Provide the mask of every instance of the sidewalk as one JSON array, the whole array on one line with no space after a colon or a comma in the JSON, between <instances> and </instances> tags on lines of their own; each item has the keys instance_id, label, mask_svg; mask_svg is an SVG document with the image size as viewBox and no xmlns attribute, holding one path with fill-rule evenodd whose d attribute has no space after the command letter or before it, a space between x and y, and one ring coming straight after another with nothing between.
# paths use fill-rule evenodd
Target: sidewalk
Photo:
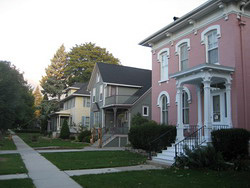
<instances>
[{"instance_id":1,"label":"sidewalk","mask_svg":"<svg viewBox=\"0 0 250 188\"><path fill-rule=\"evenodd\" d=\"M68 176L65 172L61 171L54 165L46 159L43 157L36 151L30 147L21 139L17 136L13 134L13 140L17 147L18 152L19 152L28 171L28 175L33 181L33 182L37 188L80 188L82 187L78 184Z\"/></svg>"}]
</instances>

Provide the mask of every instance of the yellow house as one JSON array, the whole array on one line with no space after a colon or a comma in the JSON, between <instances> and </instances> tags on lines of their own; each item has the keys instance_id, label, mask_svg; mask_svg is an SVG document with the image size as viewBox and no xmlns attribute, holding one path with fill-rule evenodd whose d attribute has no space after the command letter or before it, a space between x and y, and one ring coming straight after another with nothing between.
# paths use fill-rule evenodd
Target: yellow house
<instances>
[{"instance_id":1,"label":"yellow house","mask_svg":"<svg viewBox=\"0 0 250 188\"><path fill-rule=\"evenodd\" d=\"M88 83L75 83L75 84L65 89L65 97L62 99L60 101L61 110L57 112L50 114L50 122L48 126L48 131L52 131L53 132L53 136L57 136L60 132L62 125L65 120L67 120L69 125L70 131L71 133L75 133L79 132L82 128L89 129L90 115L90 95L88 91L87 92L87 87Z\"/></svg>"}]
</instances>

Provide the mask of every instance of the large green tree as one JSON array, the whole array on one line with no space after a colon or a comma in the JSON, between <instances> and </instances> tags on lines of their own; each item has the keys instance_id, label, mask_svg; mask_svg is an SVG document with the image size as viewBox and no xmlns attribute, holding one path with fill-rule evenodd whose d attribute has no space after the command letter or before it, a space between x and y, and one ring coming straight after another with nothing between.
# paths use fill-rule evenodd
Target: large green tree
<instances>
[{"instance_id":1,"label":"large green tree","mask_svg":"<svg viewBox=\"0 0 250 188\"><path fill-rule=\"evenodd\" d=\"M64 90L66 86L66 79L64 74L64 70L66 65L67 55L64 45L61 45L59 49L57 51L54 56L51 60L51 64L45 69L46 75L42 77L41 81L40 82L41 86L43 89L43 94L47 94L50 97L56 97L59 101L63 92L63 88Z\"/></svg>"},{"instance_id":2,"label":"large green tree","mask_svg":"<svg viewBox=\"0 0 250 188\"><path fill-rule=\"evenodd\" d=\"M34 98L32 94L32 89L23 78L23 74L18 71L15 66L8 62L4 61L0 61L0 130L4 131L9 128L14 127L18 125L25 127L32 124L34 117Z\"/></svg>"},{"instance_id":3,"label":"large green tree","mask_svg":"<svg viewBox=\"0 0 250 188\"><path fill-rule=\"evenodd\" d=\"M68 84L70 85L75 82L88 82L89 80L94 67L97 62L100 62L112 64L120 64L119 59L116 58L104 48L97 46L93 43L89 42L91 43L80 44L82 45L77 45L71 49L71 50L68 54L68 56L67 65L65 69L65 73L67 77Z\"/></svg>"}]
</instances>

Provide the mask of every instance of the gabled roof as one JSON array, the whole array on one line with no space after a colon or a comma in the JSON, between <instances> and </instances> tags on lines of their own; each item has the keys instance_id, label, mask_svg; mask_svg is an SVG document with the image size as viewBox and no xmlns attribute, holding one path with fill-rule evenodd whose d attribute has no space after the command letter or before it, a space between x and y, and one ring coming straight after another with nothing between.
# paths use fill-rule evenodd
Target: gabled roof
<instances>
[{"instance_id":1,"label":"gabled roof","mask_svg":"<svg viewBox=\"0 0 250 188\"><path fill-rule=\"evenodd\" d=\"M66 87L66 91L71 88L73 88L77 90L78 91L76 91L70 95L61 100L60 102L63 102L67 100L76 96L90 96L89 90L88 92L87 89L88 83L74 83L73 85L68 87L67 89Z\"/></svg>"},{"instance_id":2,"label":"gabled roof","mask_svg":"<svg viewBox=\"0 0 250 188\"><path fill-rule=\"evenodd\" d=\"M118 84L123 85L140 86L141 87L146 86L150 86L151 88L151 70L142 69L125 66L111 64L101 63L97 63L98 68L102 78L103 82L108 83Z\"/></svg>"}]
</instances>

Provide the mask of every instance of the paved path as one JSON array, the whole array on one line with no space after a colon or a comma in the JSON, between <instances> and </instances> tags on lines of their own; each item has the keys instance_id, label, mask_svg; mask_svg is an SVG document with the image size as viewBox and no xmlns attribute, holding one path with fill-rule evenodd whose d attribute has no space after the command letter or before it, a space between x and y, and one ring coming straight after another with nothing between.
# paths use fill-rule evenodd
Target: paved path
<instances>
[{"instance_id":1,"label":"paved path","mask_svg":"<svg viewBox=\"0 0 250 188\"><path fill-rule=\"evenodd\" d=\"M36 151L40 153L47 153L62 152L78 152L93 151L125 151L125 148L111 147L100 148L94 147L85 147L82 149L42 149L36 148Z\"/></svg>"},{"instance_id":2,"label":"paved path","mask_svg":"<svg viewBox=\"0 0 250 188\"><path fill-rule=\"evenodd\" d=\"M61 171L54 165L42 156L36 151L30 147L21 139L17 136L13 134L13 140L17 147L18 152L19 152L28 171L28 175L33 181L33 182L37 188L80 188L82 187L78 184L68 176L65 172Z\"/></svg>"},{"instance_id":3,"label":"paved path","mask_svg":"<svg viewBox=\"0 0 250 188\"><path fill-rule=\"evenodd\" d=\"M4 175L0 175L0 180L4 180L17 179L23 179L28 178L28 175L24 173L22 174L14 174Z\"/></svg>"},{"instance_id":4,"label":"paved path","mask_svg":"<svg viewBox=\"0 0 250 188\"><path fill-rule=\"evenodd\" d=\"M16 150L2 150L1 152L0 150L0 155L3 154L15 154L20 153Z\"/></svg>"},{"instance_id":5,"label":"paved path","mask_svg":"<svg viewBox=\"0 0 250 188\"><path fill-rule=\"evenodd\" d=\"M135 166L120 167L106 168L94 169L76 170L68 170L63 172L67 173L70 176L77 176L82 175L95 174L112 173L117 172L134 171L149 170L162 169L164 168L154 166L152 165L139 165Z\"/></svg>"}]
</instances>

